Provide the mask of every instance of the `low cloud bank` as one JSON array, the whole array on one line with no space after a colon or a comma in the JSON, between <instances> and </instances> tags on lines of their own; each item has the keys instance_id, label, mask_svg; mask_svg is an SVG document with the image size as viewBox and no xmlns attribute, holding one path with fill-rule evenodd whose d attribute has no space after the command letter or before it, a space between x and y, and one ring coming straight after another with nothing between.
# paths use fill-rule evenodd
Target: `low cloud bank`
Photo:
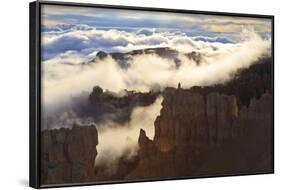
<instances>
[{"instance_id":1,"label":"low cloud bank","mask_svg":"<svg viewBox=\"0 0 281 190\"><path fill-rule=\"evenodd\" d=\"M43 102L46 109L63 104L67 104L70 98L84 91L91 91L92 87L97 85L103 88L117 93L124 89L140 91L148 91L155 88L162 89L168 86L174 87L180 82L185 89L194 86L203 86L212 85L229 81L239 69L243 69L248 67L261 57L270 53L270 48L271 44L270 39L264 39L252 30L244 30L241 34L242 41L238 43L230 43L210 42L210 39L206 40L195 40L183 34L173 36L171 32L165 33L147 33L147 35L141 34L126 34L129 32L120 32L110 31L110 33L99 31L100 35L106 36L114 41L132 40L142 46L147 46L144 44L154 43L150 38L155 37L169 39L166 45L178 51L177 59L181 61L181 66L177 67L172 59L161 57L155 54L145 54L133 56L129 63L130 67L126 69L122 69L118 63L110 57L96 62L92 62L88 64L81 64L91 61L95 56L96 52L89 53L85 56L80 52L72 50L67 51L43 62ZM202 59L199 66L192 60L183 55L192 51L200 52ZM87 37L81 36L82 43L88 44L82 40ZM50 43L55 43L57 39L53 39ZM128 46L120 46L120 49L124 48L128 48ZM128 49L135 49L133 45ZM142 37L137 37L134 35L141 35ZM86 30L86 32L91 32L91 30ZM83 34L84 30L79 32Z\"/></svg>"},{"instance_id":2,"label":"low cloud bank","mask_svg":"<svg viewBox=\"0 0 281 190\"><path fill-rule=\"evenodd\" d=\"M99 143L97 147L98 154L96 160L96 164L99 166L110 166L111 169L114 170L118 160L123 156L126 156L127 159L137 154L138 146L138 142L139 132L141 128L146 130L147 136L151 139L153 139L154 133L154 122L156 117L160 114L161 104L163 99L160 95L154 103L149 106L143 107L136 107L133 111L130 118L129 122L121 126L115 123L111 122L107 122L101 125L99 125L98 129Z\"/></svg>"}]
</instances>

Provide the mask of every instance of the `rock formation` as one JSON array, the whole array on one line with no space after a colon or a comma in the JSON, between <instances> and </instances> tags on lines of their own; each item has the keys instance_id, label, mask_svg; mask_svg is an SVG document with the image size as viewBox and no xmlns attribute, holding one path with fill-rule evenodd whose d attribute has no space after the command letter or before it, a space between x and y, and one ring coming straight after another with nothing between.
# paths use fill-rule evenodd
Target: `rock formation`
<instances>
[{"instance_id":1,"label":"rock formation","mask_svg":"<svg viewBox=\"0 0 281 190\"><path fill-rule=\"evenodd\" d=\"M50 130L42 131L41 136L41 178L42 184L50 184L71 183L92 181L94 178L94 173L95 159L97 155L96 147L98 143L98 139L96 127L94 125L86 126L79 126L75 123L72 129L67 129L63 128L56 130Z\"/></svg>"},{"instance_id":2,"label":"rock formation","mask_svg":"<svg viewBox=\"0 0 281 190\"><path fill-rule=\"evenodd\" d=\"M96 55L96 57L90 62L98 63L99 61L109 57L109 56L118 63L118 65L122 68L126 68L130 66L129 61L131 61L134 56L143 55L156 55L170 60L174 62L176 66L180 66L181 62L177 57L180 53L176 50L168 47L159 47L155 48L150 48L135 50L130 51L125 53L115 52L111 53L107 53L103 51L99 51ZM190 60L195 62L196 64L200 64L202 61L203 57L200 52L194 51L192 51L187 53L183 54L186 58Z\"/></svg>"},{"instance_id":3,"label":"rock formation","mask_svg":"<svg viewBox=\"0 0 281 190\"><path fill-rule=\"evenodd\" d=\"M197 93L204 95L214 92L227 95L235 95L237 103L239 108L243 106L247 106L248 107L252 98L258 99L267 91L272 94L272 67L271 58L265 57L267 58L262 58L252 65L247 69L242 70L236 73L234 79L224 84L221 84L210 86L201 87L195 86L190 89L190 92Z\"/></svg>"},{"instance_id":4,"label":"rock formation","mask_svg":"<svg viewBox=\"0 0 281 190\"><path fill-rule=\"evenodd\" d=\"M136 170L126 177L130 179L152 177L165 177L180 176L203 175L214 174L219 175L236 172L240 173L260 171L270 171L272 168L272 148L271 144L272 134L272 95L268 93L263 94L259 100L253 98L250 103L249 107L238 108L235 96L231 96L217 93L212 93L204 95L192 93L188 90L169 88L164 91L163 107L155 122L155 135L153 140L148 139L145 134L145 131L141 130L139 138L139 152L140 160Z\"/></svg>"},{"instance_id":5,"label":"rock formation","mask_svg":"<svg viewBox=\"0 0 281 190\"><path fill-rule=\"evenodd\" d=\"M123 123L128 121L131 113L134 108L138 106L148 106L152 104L156 99L160 92L151 92L143 93L125 90L123 96L118 95L107 91L104 92L102 88L95 86L93 90L89 96L88 100L88 104L83 111L78 111L79 113L83 113L79 116L88 116L93 117L96 123L100 122L105 121L111 120L118 123Z\"/></svg>"}]
</instances>

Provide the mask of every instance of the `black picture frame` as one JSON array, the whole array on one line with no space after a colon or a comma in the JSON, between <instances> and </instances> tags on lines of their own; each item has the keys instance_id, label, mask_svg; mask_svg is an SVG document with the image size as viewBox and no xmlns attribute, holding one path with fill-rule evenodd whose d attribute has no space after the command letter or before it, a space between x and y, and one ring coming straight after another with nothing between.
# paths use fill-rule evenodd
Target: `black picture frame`
<instances>
[{"instance_id":1,"label":"black picture frame","mask_svg":"<svg viewBox=\"0 0 281 190\"><path fill-rule=\"evenodd\" d=\"M190 10L176 9L141 7L126 6L82 3L59 2L53 1L34 1L29 4L29 48L30 56L29 75L30 92L29 101L29 154L29 181L30 187L38 188L62 187L92 185L124 183L153 181L174 180L186 179L201 178L219 177L243 175L266 174L270 174L274 173L274 16L272 15L248 14L240 13L217 12ZM112 181L100 182L80 183L66 184L44 185L40 184L40 138L41 116L41 27L41 5L52 5L67 6L82 7L105 8L124 10L137 10L157 12L185 13L190 14L218 15L237 17L262 18L271 19L271 27L272 35L271 39L272 59L272 87L273 100L272 105L272 143L272 170L258 173L253 173L249 172L243 173L234 173L230 175L216 175L177 177L172 177L157 179L132 180Z\"/></svg>"}]
</instances>

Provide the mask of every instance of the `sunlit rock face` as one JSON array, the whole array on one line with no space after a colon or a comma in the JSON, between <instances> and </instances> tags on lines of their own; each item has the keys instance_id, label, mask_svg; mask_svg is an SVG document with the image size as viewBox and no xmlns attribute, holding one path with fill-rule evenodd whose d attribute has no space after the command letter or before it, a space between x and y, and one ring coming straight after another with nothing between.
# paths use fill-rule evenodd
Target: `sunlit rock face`
<instances>
[{"instance_id":1,"label":"sunlit rock face","mask_svg":"<svg viewBox=\"0 0 281 190\"><path fill-rule=\"evenodd\" d=\"M237 129L232 127L233 120L238 117L238 108L235 96L224 95L217 93L210 93L205 97L199 94L179 89L178 90L168 89L164 94L163 108L161 111L161 115L155 120L155 135L154 140L158 148L163 152L169 151L172 148L177 145L189 144L215 144L232 137Z\"/></svg>"},{"instance_id":2,"label":"sunlit rock face","mask_svg":"<svg viewBox=\"0 0 281 190\"><path fill-rule=\"evenodd\" d=\"M260 126L270 126L271 117L271 108L272 98L270 94L268 93L263 94L259 100L254 98L252 99L249 107L242 107L240 111L236 101L236 97L217 93L211 93L205 96L205 97L199 94L194 94L183 90L169 89L164 96L163 107L160 116L157 117L155 123L155 132L154 141L157 148L162 152L166 152L176 146L189 145L208 145L213 146L223 144L223 142L245 135L246 131L255 128L259 130Z\"/></svg>"},{"instance_id":3,"label":"sunlit rock face","mask_svg":"<svg viewBox=\"0 0 281 190\"><path fill-rule=\"evenodd\" d=\"M163 106L160 116L157 117L155 123L155 133L154 140L158 148L163 152L167 152L175 146L182 144L194 143L195 138L206 135L204 131L206 127L205 108L205 104L203 96L199 94L193 94L180 89L175 90L173 89L167 89L164 93L164 99L162 104Z\"/></svg>"},{"instance_id":4,"label":"sunlit rock face","mask_svg":"<svg viewBox=\"0 0 281 190\"><path fill-rule=\"evenodd\" d=\"M271 108L272 102L272 95L268 93L264 93L260 99L251 99L249 107L243 107L239 110L235 97L217 93L211 93L204 96L179 89L169 89L164 94L163 107L160 114L155 121L155 135L153 141L149 139L145 136L145 131L141 130L139 138L139 151L140 161L139 165L134 172L129 175L129 178L144 177L158 177L187 175L224 174L234 172L245 172L254 171L258 169L262 171L268 171L272 168L271 147L271 138L272 112Z\"/></svg>"}]
</instances>

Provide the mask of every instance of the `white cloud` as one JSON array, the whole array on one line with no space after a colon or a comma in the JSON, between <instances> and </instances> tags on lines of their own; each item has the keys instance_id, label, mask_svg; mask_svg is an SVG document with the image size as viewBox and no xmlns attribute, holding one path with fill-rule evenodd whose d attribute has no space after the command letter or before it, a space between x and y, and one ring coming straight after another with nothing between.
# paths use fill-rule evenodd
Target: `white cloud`
<instances>
[{"instance_id":1,"label":"white cloud","mask_svg":"<svg viewBox=\"0 0 281 190\"><path fill-rule=\"evenodd\" d=\"M44 89L43 98L46 104L57 104L83 91L90 91L94 85L98 85L106 89L117 92L123 89L128 89L142 91L147 91L156 86L163 88L167 86L176 86L178 82L181 82L183 87L188 88L195 85L202 86L225 82L230 79L233 73L241 68L246 68L265 53L269 53L270 43L270 39L263 39L252 30L245 30L242 34L244 41L234 44L225 44L217 42L210 42L209 38L205 41L196 41L184 34L178 35L168 32L163 32L153 33L148 36L131 32L112 30L100 30L92 29L75 31L59 34L46 41L45 45L65 50L65 47L74 47L70 50L59 53L54 57L43 62L43 85ZM110 57L97 63L85 64L94 58L96 52L95 48L88 50L94 46L108 46L108 51L115 50L126 51L151 47L162 47L167 46L180 51L180 54L176 56L182 63L181 68L176 68L172 59L168 59L154 55L139 55L134 57L129 63L131 66L127 69L121 69L115 61ZM196 50L202 54L202 63L198 67L193 61L186 58L183 54Z\"/></svg>"},{"instance_id":2,"label":"white cloud","mask_svg":"<svg viewBox=\"0 0 281 190\"><path fill-rule=\"evenodd\" d=\"M132 112L129 122L121 126L115 123L109 122L99 125L98 129L99 143L97 149L98 154L96 160L96 165L106 165L110 166L110 169L113 170L116 162L121 156L125 155L128 157L134 156L137 152L138 148L138 142L139 132L141 128L145 130L147 135L151 139L153 139L154 133L154 122L156 117L160 114L161 104L163 98L159 96L152 105L144 107L136 107Z\"/></svg>"},{"instance_id":3,"label":"white cloud","mask_svg":"<svg viewBox=\"0 0 281 190\"><path fill-rule=\"evenodd\" d=\"M163 32L157 31L153 29L145 29L133 31L126 31L114 29L95 29L97 28L81 25L83 26L71 25L57 25L52 32L47 30L43 34L42 42L43 46L43 56L48 59L52 58L66 51L73 50L81 52L84 51L83 55L86 55L84 50L88 50L86 53L91 53L88 51L101 51L112 52L118 50L125 52L134 49L139 49L151 47L176 46L181 44L186 45L194 46L193 40L184 33L167 32ZM44 56L44 55L49 55L51 56Z\"/></svg>"}]
</instances>

